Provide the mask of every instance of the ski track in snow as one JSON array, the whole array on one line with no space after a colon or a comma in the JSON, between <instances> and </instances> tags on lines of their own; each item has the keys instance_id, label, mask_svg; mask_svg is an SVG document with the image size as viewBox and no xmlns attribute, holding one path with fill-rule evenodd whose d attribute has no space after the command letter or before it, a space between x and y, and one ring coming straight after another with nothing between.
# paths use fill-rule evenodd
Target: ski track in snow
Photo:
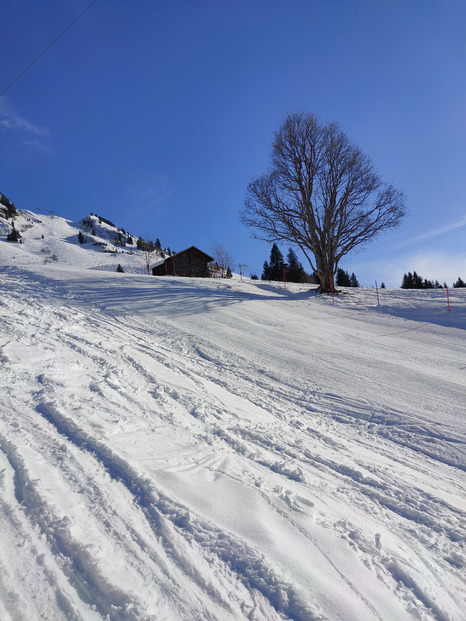
<instances>
[{"instance_id":1,"label":"ski track in snow","mask_svg":"<svg viewBox=\"0 0 466 621\"><path fill-rule=\"evenodd\" d=\"M465 619L464 574L466 562L465 484L466 448L464 436L466 347L462 326L449 326L438 312L431 321L414 320L414 310L393 296L391 309L372 310L364 297L338 300L336 305L305 293L295 295L251 284L117 277L35 267L1 269L0 515L7 543L0 548L0 619L19 619L314 620L412 619L450 621ZM464 323L466 298L459 301Z\"/></svg>"}]
</instances>

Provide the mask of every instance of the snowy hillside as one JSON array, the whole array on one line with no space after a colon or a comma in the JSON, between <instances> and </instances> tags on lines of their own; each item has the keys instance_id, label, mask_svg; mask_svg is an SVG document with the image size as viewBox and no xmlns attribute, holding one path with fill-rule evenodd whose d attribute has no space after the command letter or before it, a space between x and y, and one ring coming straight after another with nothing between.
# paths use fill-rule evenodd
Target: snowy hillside
<instances>
[{"instance_id":1,"label":"snowy hillside","mask_svg":"<svg viewBox=\"0 0 466 621\"><path fill-rule=\"evenodd\" d=\"M107 271L116 271L118 265L122 266L125 271L146 273L142 253L136 249L137 239L95 215L87 216L77 223L54 215L39 215L22 209L15 218L4 218L0 212L0 260L18 265L48 264L53 263ZM13 224L21 236L21 243L1 243L6 240L7 234L12 231ZM155 253L152 260L156 260L160 257ZM81 232L83 243L78 240Z\"/></svg>"},{"instance_id":2,"label":"snowy hillside","mask_svg":"<svg viewBox=\"0 0 466 621\"><path fill-rule=\"evenodd\" d=\"M381 290L379 308L374 290L355 289L332 300L301 285L286 288L255 281L174 278L115 272L116 264L137 259L130 254L109 255L69 238L79 231L60 219L51 217L24 232L25 244L0 242L0 525L0 620L49 620L281 621L465 620L466 519L465 484L466 456L466 289L452 290L449 313L444 290L421 291ZM42 246L47 245L58 260L44 263Z\"/></svg>"}]
</instances>

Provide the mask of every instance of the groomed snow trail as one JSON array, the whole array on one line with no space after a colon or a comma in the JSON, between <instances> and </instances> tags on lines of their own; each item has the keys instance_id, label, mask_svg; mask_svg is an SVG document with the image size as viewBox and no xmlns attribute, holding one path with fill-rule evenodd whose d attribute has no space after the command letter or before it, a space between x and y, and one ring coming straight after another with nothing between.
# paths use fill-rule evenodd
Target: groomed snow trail
<instances>
[{"instance_id":1,"label":"groomed snow trail","mask_svg":"<svg viewBox=\"0 0 466 621\"><path fill-rule=\"evenodd\" d=\"M405 619L459 621L465 618L464 574L466 562L465 446L466 298L463 291L455 292L455 313L447 314L437 292L428 297L388 291L379 310L371 292L360 290L332 301L304 289L284 290L259 283L156 278L37 266L1 269L0 380L0 618L7 620L240 620L349 621Z\"/></svg>"}]
</instances>

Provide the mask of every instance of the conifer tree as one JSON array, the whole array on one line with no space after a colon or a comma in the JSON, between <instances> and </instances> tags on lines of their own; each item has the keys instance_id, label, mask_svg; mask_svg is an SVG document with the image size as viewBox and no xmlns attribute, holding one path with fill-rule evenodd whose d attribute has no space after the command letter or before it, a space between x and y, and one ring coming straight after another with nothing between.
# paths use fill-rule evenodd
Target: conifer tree
<instances>
[{"instance_id":1,"label":"conifer tree","mask_svg":"<svg viewBox=\"0 0 466 621\"><path fill-rule=\"evenodd\" d=\"M302 265L299 261L295 252L291 247L289 249L287 256L287 260L286 277L287 281L291 282L300 283L305 282L306 275L304 269Z\"/></svg>"},{"instance_id":2,"label":"conifer tree","mask_svg":"<svg viewBox=\"0 0 466 621\"><path fill-rule=\"evenodd\" d=\"M413 273L409 272L403 276L401 288L408 289L428 289L441 288L440 282L424 279L413 270Z\"/></svg>"},{"instance_id":3,"label":"conifer tree","mask_svg":"<svg viewBox=\"0 0 466 621\"><path fill-rule=\"evenodd\" d=\"M268 280L272 280L277 281L283 280L283 276L284 260L283 256L276 243L274 243L271 250L269 266L269 275Z\"/></svg>"},{"instance_id":4,"label":"conifer tree","mask_svg":"<svg viewBox=\"0 0 466 621\"><path fill-rule=\"evenodd\" d=\"M262 280L270 280L270 269L269 265L267 261L264 261L263 267L263 271L261 277Z\"/></svg>"},{"instance_id":5,"label":"conifer tree","mask_svg":"<svg viewBox=\"0 0 466 621\"><path fill-rule=\"evenodd\" d=\"M342 268L338 268L337 271L336 278L336 282L337 286L343 286L347 287L352 286L351 284L350 277L347 271L343 270Z\"/></svg>"},{"instance_id":6,"label":"conifer tree","mask_svg":"<svg viewBox=\"0 0 466 621\"><path fill-rule=\"evenodd\" d=\"M417 274L416 271L413 271L413 276L412 274L413 282L413 288L418 289L422 289L423 287L423 282L422 277Z\"/></svg>"},{"instance_id":7,"label":"conifer tree","mask_svg":"<svg viewBox=\"0 0 466 621\"><path fill-rule=\"evenodd\" d=\"M402 285L401 283L401 288L406 289L412 289L413 287L413 274L410 272L403 274Z\"/></svg>"}]
</instances>

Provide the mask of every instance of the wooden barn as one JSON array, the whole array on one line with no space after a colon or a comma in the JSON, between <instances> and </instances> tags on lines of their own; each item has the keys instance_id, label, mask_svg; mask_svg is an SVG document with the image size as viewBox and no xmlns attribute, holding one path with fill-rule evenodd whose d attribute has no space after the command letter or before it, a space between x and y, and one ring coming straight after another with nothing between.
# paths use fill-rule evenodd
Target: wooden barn
<instances>
[{"instance_id":1,"label":"wooden barn","mask_svg":"<svg viewBox=\"0 0 466 621\"><path fill-rule=\"evenodd\" d=\"M152 266L152 274L158 276L163 276L167 275L174 276L197 277L209 277L210 275L208 264L214 260L213 258L192 245L191 247L168 257Z\"/></svg>"}]
</instances>

